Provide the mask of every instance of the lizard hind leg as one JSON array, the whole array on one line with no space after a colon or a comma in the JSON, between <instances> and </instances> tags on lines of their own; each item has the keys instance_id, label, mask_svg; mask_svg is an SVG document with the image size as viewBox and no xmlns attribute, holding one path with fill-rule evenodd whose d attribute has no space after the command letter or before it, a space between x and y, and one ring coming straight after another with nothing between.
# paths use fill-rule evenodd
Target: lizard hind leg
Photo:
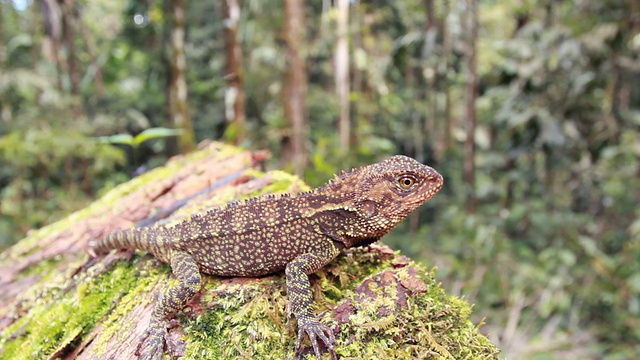
<instances>
[{"instance_id":1,"label":"lizard hind leg","mask_svg":"<svg viewBox=\"0 0 640 360\"><path fill-rule=\"evenodd\" d=\"M168 333L167 329L170 325L176 313L184 307L187 303L201 288L201 277L196 261L188 254L183 252L175 251L170 254L170 262L173 274L179 282L177 285L170 287L160 294L152 315L149 326L142 338L136 351L139 355L141 360L161 360L165 346L171 355L172 351L171 344L168 338Z\"/></svg>"}]
</instances>

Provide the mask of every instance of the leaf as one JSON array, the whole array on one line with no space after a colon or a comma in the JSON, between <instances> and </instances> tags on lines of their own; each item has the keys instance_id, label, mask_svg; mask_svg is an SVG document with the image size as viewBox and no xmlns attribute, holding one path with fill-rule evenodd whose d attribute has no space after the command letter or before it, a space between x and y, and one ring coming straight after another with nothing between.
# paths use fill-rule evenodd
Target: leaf
<instances>
[{"instance_id":1,"label":"leaf","mask_svg":"<svg viewBox=\"0 0 640 360\"><path fill-rule=\"evenodd\" d=\"M133 139L132 146L137 147L143 142L152 139L159 138L163 138L173 136L177 136L183 133L183 129L174 129L155 127L157 128L151 128L147 129L140 133Z\"/></svg>"},{"instance_id":2,"label":"leaf","mask_svg":"<svg viewBox=\"0 0 640 360\"><path fill-rule=\"evenodd\" d=\"M611 22L606 22L598 25L586 33L582 37L582 41L585 46L590 50L595 52L598 51L603 52L607 51L608 47L607 42L612 41L620 30L619 25L615 23Z\"/></svg>"},{"instance_id":3,"label":"leaf","mask_svg":"<svg viewBox=\"0 0 640 360\"><path fill-rule=\"evenodd\" d=\"M33 42L33 40L30 34L23 33L15 36L10 39L7 45L6 50L7 54L10 55L14 52L13 51L19 47L28 47L32 46Z\"/></svg>"},{"instance_id":4,"label":"leaf","mask_svg":"<svg viewBox=\"0 0 640 360\"><path fill-rule=\"evenodd\" d=\"M536 109L532 108L528 108L521 112L515 112L511 114L507 121L511 128L515 128L523 126L531 120L536 114Z\"/></svg>"},{"instance_id":5,"label":"leaf","mask_svg":"<svg viewBox=\"0 0 640 360\"><path fill-rule=\"evenodd\" d=\"M99 143L119 144L123 144L127 145L134 146L134 140L132 136L128 134L114 134L116 135L98 137L97 139Z\"/></svg>"}]
</instances>

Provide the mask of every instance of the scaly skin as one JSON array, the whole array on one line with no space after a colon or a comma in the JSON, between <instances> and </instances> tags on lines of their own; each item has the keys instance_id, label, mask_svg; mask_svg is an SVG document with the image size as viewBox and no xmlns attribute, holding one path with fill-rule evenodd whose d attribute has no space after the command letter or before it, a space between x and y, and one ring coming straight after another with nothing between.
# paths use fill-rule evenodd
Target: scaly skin
<instances>
[{"instance_id":1,"label":"scaly skin","mask_svg":"<svg viewBox=\"0 0 640 360\"><path fill-rule=\"evenodd\" d=\"M378 240L396 226L409 214L436 194L443 186L443 177L433 169L405 156L393 156L385 161L343 173L322 187L306 193L279 196L269 195L231 204L223 208L195 215L173 226L124 230L112 234L90 245L92 254L106 253L112 249L137 249L146 251L170 265L179 284L160 294L146 336L141 343L140 358L146 360L162 358L169 322L201 288L200 272L222 276L256 276L285 271L287 292L289 299L288 311L296 317L299 329L296 349L297 353L305 334L310 338L316 357L321 358L318 338L326 345L333 359L337 358L334 349L335 339L333 330L319 321L312 311L313 299L308 276L324 266L337 256L342 249L367 245Z\"/></svg>"}]
</instances>

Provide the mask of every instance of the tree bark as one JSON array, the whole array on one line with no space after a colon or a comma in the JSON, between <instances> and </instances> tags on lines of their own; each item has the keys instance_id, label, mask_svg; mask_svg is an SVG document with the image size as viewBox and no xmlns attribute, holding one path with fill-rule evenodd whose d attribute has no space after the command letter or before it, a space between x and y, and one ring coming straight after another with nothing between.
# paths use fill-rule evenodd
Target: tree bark
<instances>
[{"instance_id":1,"label":"tree bark","mask_svg":"<svg viewBox=\"0 0 640 360\"><path fill-rule=\"evenodd\" d=\"M79 71L77 65L75 46L75 27L74 14L75 0L61 0L62 16L62 26L65 43L66 52L67 68L70 85L71 93L76 96L80 96L80 89L79 85L80 81Z\"/></svg>"},{"instance_id":2,"label":"tree bark","mask_svg":"<svg viewBox=\"0 0 640 360\"><path fill-rule=\"evenodd\" d=\"M442 153L447 152L451 146L452 130L454 121L452 117L451 85L450 80L449 73L451 65L452 51L452 45L451 32L448 25L448 16L451 9L451 0L444 0L444 10L443 19L441 23L442 27L441 29L443 41L443 56L444 60L442 65L443 67L442 71L443 77L441 83L443 87L445 100L444 109L444 118L445 122L444 127L444 133L442 141Z\"/></svg>"},{"instance_id":3,"label":"tree bark","mask_svg":"<svg viewBox=\"0 0 640 360\"><path fill-rule=\"evenodd\" d=\"M336 0L337 20L337 39L334 57L336 94L338 98L339 108L339 128L340 148L343 153L349 150L351 129L350 122L350 106L349 59L349 0Z\"/></svg>"},{"instance_id":4,"label":"tree bark","mask_svg":"<svg viewBox=\"0 0 640 360\"><path fill-rule=\"evenodd\" d=\"M308 124L306 117L305 97L307 88L307 82L304 61L302 54L302 36L304 28L304 0L285 0L285 24L284 35L286 46L286 59L287 65L285 75L283 94L284 115L291 133L284 137L284 154L283 159L287 162L292 163L296 174L301 175L306 165L307 159L307 152L304 145L306 137Z\"/></svg>"},{"instance_id":5,"label":"tree bark","mask_svg":"<svg viewBox=\"0 0 640 360\"><path fill-rule=\"evenodd\" d=\"M476 52L478 12L478 7L477 0L465 0L465 36L467 40L465 45L466 53L466 71L467 75L466 98L466 138L464 146L464 180L468 188L466 208L469 213L475 213L475 143L476 111L475 104L477 93Z\"/></svg>"},{"instance_id":6,"label":"tree bark","mask_svg":"<svg viewBox=\"0 0 640 360\"><path fill-rule=\"evenodd\" d=\"M433 153L434 160L438 162L441 157L442 140L441 131L442 126L439 126L439 104L437 100L438 92L440 89L440 75L438 71L436 59L439 58L437 51L438 28L433 0L424 0L425 16L425 24L423 36L424 42L420 61L421 65L420 70L421 75L420 77L422 84L419 90L419 96L421 100L428 108L424 112L424 126L427 144L429 144ZM422 135L422 146L416 155L420 156L421 162L425 160L424 142L425 140Z\"/></svg>"},{"instance_id":7,"label":"tree bark","mask_svg":"<svg viewBox=\"0 0 640 360\"><path fill-rule=\"evenodd\" d=\"M173 20L173 24L171 32L172 59L171 70L170 96L173 100L169 102L169 107L170 117L174 126L183 131L178 139L180 152L184 153L188 152L195 147L195 136L189 110L188 99L188 95L185 70L186 66L186 59L184 46L185 40L185 12L183 0L171 0Z\"/></svg>"},{"instance_id":8,"label":"tree bark","mask_svg":"<svg viewBox=\"0 0 640 360\"><path fill-rule=\"evenodd\" d=\"M78 22L81 34L87 47L87 50L91 59L91 66L94 72L94 77L93 75L95 89L96 93L96 101L100 102L104 97L104 84L102 68L101 64L99 62L99 58L90 33L81 17L78 17Z\"/></svg>"},{"instance_id":9,"label":"tree bark","mask_svg":"<svg viewBox=\"0 0 640 360\"><path fill-rule=\"evenodd\" d=\"M12 115L12 108L10 100L5 96L6 92L2 91L0 94L0 121L1 121L7 124L11 121ZM7 73L7 56L6 41L4 37L4 29L3 25L0 25L0 71L5 74ZM0 6L0 19L5 19L5 15L3 13L3 6Z\"/></svg>"},{"instance_id":10,"label":"tree bark","mask_svg":"<svg viewBox=\"0 0 640 360\"><path fill-rule=\"evenodd\" d=\"M64 66L60 59L62 32L61 10L57 0L41 0L41 6L46 35L45 45L47 45L44 50L45 56L48 60L54 63L57 73L56 83L58 90L63 91L63 78L66 66Z\"/></svg>"},{"instance_id":11,"label":"tree bark","mask_svg":"<svg viewBox=\"0 0 640 360\"><path fill-rule=\"evenodd\" d=\"M360 4L360 0L356 0L351 4L352 8L350 12L351 16L350 17L353 24L353 46L352 46L354 54L360 51L364 51L362 35L362 17ZM352 91L356 96L360 97L363 90L363 80L364 78L362 70L355 60L353 61L352 72L353 70ZM358 148L358 120L360 115L357 100L350 105L350 106L354 121L353 122L353 126L352 133L354 134L352 148Z\"/></svg>"},{"instance_id":12,"label":"tree bark","mask_svg":"<svg viewBox=\"0 0 640 360\"><path fill-rule=\"evenodd\" d=\"M225 48L226 56L225 77L227 81L227 87L225 93L225 117L228 129L232 129L230 136L233 143L237 144L243 141L246 133L245 116L244 74L242 62L242 49L238 38L239 24L241 11L239 0L224 0L225 19L224 23L225 29Z\"/></svg>"}]
</instances>

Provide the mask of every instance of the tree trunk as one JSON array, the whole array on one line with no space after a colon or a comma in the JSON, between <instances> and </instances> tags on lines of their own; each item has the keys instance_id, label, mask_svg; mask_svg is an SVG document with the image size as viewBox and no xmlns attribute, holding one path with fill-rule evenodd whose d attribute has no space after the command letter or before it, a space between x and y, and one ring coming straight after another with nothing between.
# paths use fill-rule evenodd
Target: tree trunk
<instances>
[{"instance_id":1,"label":"tree trunk","mask_svg":"<svg viewBox=\"0 0 640 360\"><path fill-rule=\"evenodd\" d=\"M186 66L186 59L184 50L185 32L185 12L183 0L171 0L173 20L173 24L171 32L172 59L171 72L170 95L172 99L169 103L170 117L174 126L183 131L178 140L179 144L179 148L182 153L190 152L195 146L195 136L189 111L187 87L185 70Z\"/></svg>"},{"instance_id":2,"label":"tree trunk","mask_svg":"<svg viewBox=\"0 0 640 360\"><path fill-rule=\"evenodd\" d=\"M478 7L477 0L466 0L465 13L465 36L467 40L465 45L466 55L466 70L467 76L466 99L466 138L464 146L464 180L468 189L466 206L468 213L475 213L475 137L476 117L475 104L477 93L476 54L477 29L478 15Z\"/></svg>"},{"instance_id":3,"label":"tree trunk","mask_svg":"<svg viewBox=\"0 0 640 360\"><path fill-rule=\"evenodd\" d=\"M444 132L442 142L442 154L446 153L451 147L452 130L454 121L452 115L451 86L449 74L451 65L452 53L452 45L451 32L448 25L448 16L451 9L451 0L444 0L444 9L441 32L442 30L443 46L443 56L444 60L442 63L443 68L442 71L443 76L441 83L443 87L445 100L444 109Z\"/></svg>"},{"instance_id":4,"label":"tree trunk","mask_svg":"<svg viewBox=\"0 0 640 360\"><path fill-rule=\"evenodd\" d=\"M226 137L236 144L241 143L244 139L246 131L245 118L244 72L242 62L242 49L238 38L239 24L241 11L239 0L224 0L225 19L224 23L225 29L225 48L226 56L225 77L227 81L227 87L225 93L225 117L227 124L227 132Z\"/></svg>"},{"instance_id":5,"label":"tree trunk","mask_svg":"<svg viewBox=\"0 0 640 360\"><path fill-rule=\"evenodd\" d=\"M62 16L62 25L65 43L66 52L67 68L71 91L71 95L80 96L80 89L79 85L80 81L79 71L77 67L77 61L75 51L75 25L74 16L75 0L61 0Z\"/></svg>"},{"instance_id":6,"label":"tree trunk","mask_svg":"<svg viewBox=\"0 0 640 360\"><path fill-rule=\"evenodd\" d=\"M416 109L412 115L412 120L413 126L412 130L416 161L425 162L425 142L431 145L431 147L435 152L437 149L436 142L438 141L436 121L438 108L436 99L437 91L437 72L433 65L435 63L433 59L436 55L435 50L437 35L437 30L433 4L432 0L424 0L425 18L425 24L423 32L423 46L418 64L413 70L418 74L415 87L417 92L418 103L424 106L420 109Z\"/></svg>"},{"instance_id":7,"label":"tree trunk","mask_svg":"<svg viewBox=\"0 0 640 360\"><path fill-rule=\"evenodd\" d=\"M350 135L351 131L350 120L350 97L349 70L349 0L336 0L337 14L337 40L334 57L335 67L335 83L339 106L339 128L340 148L343 153L347 152L350 146Z\"/></svg>"},{"instance_id":8,"label":"tree trunk","mask_svg":"<svg viewBox=\"0 0 640 360\"><path fill-rule=\"evenodd\" d=\"M436 163L440 161L442 149L442 128L446 125L439 120L439 110L438 94L441 84L440 74L437 67L438 65L437 59L442 58L437 51L437 43L439 35L439 30L435 12L433 0L424 0L425 14L424 43L421 55L421 78L425 83L421 88L419 93L424 102L428 107L425 113L424 129L426 129L427 141L430 146L433 153L433 158ZM419 153L425 159L424 149L421 149Z\"/></svg>"},{"instance_id":9,"label":"tree trunk","mask_svg":"<svg viewBox=\"0 0 640 360\"><path fill-rule=\"evenodd\" d=\"M6 92L4 91L0 91L0 121L1 121L7 124L11 121L12 117L12 108L10 100L5 96ZM3 74L7 74L7 50L5 45L6 41L4 37L4 26L0 24L0 70ZM0 5L0 19L5 19L4 11L3 6Z\"/></svg>"},{"instance_id":10,"label":"tree trunk","mask_svg":"<svg viewBox=\"0 0 640 360\"><path fill-rule=\"evenodd\" d=\"M87 50L91 59L91 67L93 70L94 75L93 76L94 83L96 94L95 92L96 97L95 101L100 102L104 97L104 85L102 67L99 62L99 58L90 33L83 20L81 17L78 17L78 22L81 34L87 47Z\"/></svg>"},{"instance_id":11,"label":"tree trunk","mask_svg":"<svg viewBox=\"0 0 640 360\"><path fill-rule=\"evenodd\" d=\"M63 78L66 66L60 61L60 57L62 33L61 9L56 0L41 0L41 6L43 18L45 26L46 37L44 50L45 56L48 60L54 63L57 71L57 87L59 91L63 92Z\"/></svg>"},{"instance_id":12,"label":"tree trunk","mask_svg":"<svg viewBox=\"0 0 640 360\"><path fill-rule=\"evenodd\" d=\"M334 22L331 20L332 0L322 0L322 6L320 24L320 28L319 32L320 34L320 38L324 38L329 36L327 33L327 27L332 26L330 25Z\"/></svg>"},{"instance_id":13,"label":"tree trunk","mask_svg":"<svg viewBox=\"0 0 640 360\"><path fill-rule=\"evenodd\" d=\"M31 55L31 68L36 69L40 63L40 58L42 54L42 48L43 43L42 39L44 34L44 23L40 21L42 12L41 6L30 6L29 12L28 16L32 19L29 31L32 38Z\"/></svg>"},{"instance_id":14,"label":"tree trunk","mask_svg":"<svg viewBox=\"0 0 640 360\"><path fill-rule=\"evenodd\" d=\"M293 163L295 174L301 175L306 165L307 153L304 145L308 126L306 115L305 97L307 88L307 84L304 61L302 54L302 36L304 28L304 0L285 0L285 24L284 35L286 46L286 60L287 64L283 92L284 115L291 133L284 138L284 160L289 163Z\"/></svg>"},{"instance_id":15,"label":"tree trunk","mask_svg":"<svg viewBox=\"0 0 640 360\"><path fill-rule=\"evenodd\" d=\"M362 28L363 24L361 16L360 0L356 0L351 4L352 8L350 12L353 25L353 52L364 51L362 35ZM352 91L359 99L362 95L363 87L363 80L364 78L362 70L355 60L353 61L352 72L353 70ZM358 126L359 114L358 101L355 101L350 107L354 119L352 133L354 134L352 148L358 148L358 133L359 131Z\"/></svg>"}]
</instances>

